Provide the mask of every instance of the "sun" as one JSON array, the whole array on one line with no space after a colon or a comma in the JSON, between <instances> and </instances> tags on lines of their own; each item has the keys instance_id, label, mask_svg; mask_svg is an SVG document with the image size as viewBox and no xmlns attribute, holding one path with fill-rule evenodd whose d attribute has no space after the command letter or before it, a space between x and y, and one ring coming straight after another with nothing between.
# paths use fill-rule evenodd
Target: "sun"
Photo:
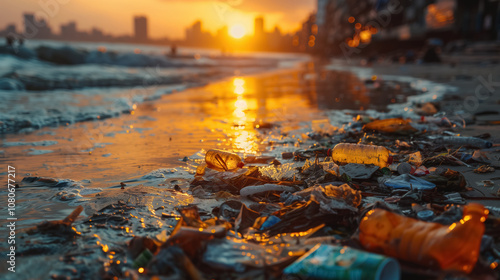
<instances>
[{"instance_id":1,"label":"sun","mask_svg":"<svg viewBox=\"0 0 500 280\"><path fill-rule=\"evenodd\" d=\"M234 38L239 39L246 35L246 30L244 26L240 24L236 24L232 26L231 27L229 31L229 35Z\"/></svg>"}]
</instances>

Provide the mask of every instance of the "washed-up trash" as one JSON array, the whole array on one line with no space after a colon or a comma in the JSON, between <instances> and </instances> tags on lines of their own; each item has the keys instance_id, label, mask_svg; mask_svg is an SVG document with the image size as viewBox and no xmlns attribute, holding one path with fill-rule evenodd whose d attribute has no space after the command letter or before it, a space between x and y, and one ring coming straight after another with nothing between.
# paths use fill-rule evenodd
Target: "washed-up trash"
<instances>
[{"instance_id":1,"label":"washed-up trash","mask_svg":"<svg viewBox=\"0 0 500 280\"><path fill-rule=\"evenodd\" d=\"M351 209L354 210L361 204L362 195L361 197L361 192L353 189L347 184L343 184L340 186L336 186L329 184L330 185L322 186L320 185L307 188L301 191L294 193L290 195L286 195L284 201L286 206L295 201L306 201L310 199L313 195L317 198L323 197L329 199L333 199L346 204L346 206L355 207Z\"/></svg>"},{"instance_id":2,"label":"washed-up trash","mask_svg":"<svg viewBox=\"0 0 500 280\"><path fill-rule=\"evenodd\" d=\"M494 170L496 169L490 166L484 165L483 165L474 170L474 173L488 173L496 171Z\"/></svg>"},{"instance_id":3,"label":"washed-up trash","mask_svg":"<svg viewBox=\"0 0 500 280\"><path fill-rule=\"evenodd\" d=\"M291 205L273 213L273 214L282 220L268 229L270 237L271 236L282 233L301 232L323 224L334 227L338 227L343 226L350 229L354 224L353 221L358 215L357 209L352 207L343 202L332 199L328 199L326 204L317 201L313 195L306 203L302 202L296 202ZM327 198L325 196L321 197L318 196L318 200Z\"/></svg>"},{"instance_id":4,"label":"washed-up trash","mask_svg":"<svg viewBox=\"0 0 500 280\"><path fill-rule=\"evenodd\" d=\"M254 225L256 220L260 217L260 213L256 211L249 209L243 202L238 216L235 221L235 230L241 233L242 232L246 230L248 228Z\"/></svg>"},{"instance_id":5,"label":"washed-up trash","mask_svg":"<svg viewBox=\"0 0 500 280\"><path fill-rule=\"evenodd\" d=\"M363 130L368 131L374 131L392 134L407 135L414 134L420 131L414 127L410 119L405 120L401 118L392 118L390 119L376 120L367 124L363 126Z\"/></svg>"},{"instance_id":6,"label":"washed-up trash","mask_svg":"<svg viewBox=\"0 0 500 280\"><path fill-rule=\"evenodd\" d=\"M431 221L435 216L433 211L418 204L414 203L412 205L412 209L416 214L417 218L424 221Z\"/></svg>"},{"instance_id":7,"label":"washed-up trash","mask_svg":"<svg viewBox=\"0 0 500 280\"><path fill-rule=\"evenodd\" d=\"M213 149L207 151L205 158L206 164L210 168L227 171L234 170L245 166L240 157L236 154L224 151Z\"/></svg>"},{"instance_id":8,"label":"washed-up trash","mask_svg":"<svg viewBox=\"0 0 500 280\"><path fill-rule=\"evenodd\" d=\"M191 191L198 186L202 186L205 190L213 193L221 191L226 191L234 194L238 194L241 188L249 185L262 184L262 180L258 178L260 174L257 167L253 167L248 169L245 168L232 171L217 171L213 169L207 168L202 176L195 176L194 180L190 184Z\"/></svg>"},{"instance_id":9,"label":"washed-up trash","mask_svg":"<svg viewBox=\"0 0 500 280\"><path fill-rule=\"evenodd\" d=\"M346 174L352 179L368 179L380 168L377 166L371 165L355 164L352 163L339 167L339 174L341 175Z\"/></svg>"},{"instance_id":10,"label":"washed-up trash","mask_svg":"<svg viewBox=\"0 0 500 280\"><path fill-rule=\"evenodd\" d=\"M493 144L489 141L478 138L472 137L450 136L442 136L438 137L431 137L431 138L435 143L440 144L455 146L465 146L482 149L491 148Z\"/></svg>"},{"instance_id":11,"label":"washed-up trash","mask_svg":"<svg viewBox=\"0 0 500 280\"><path fill-rule=\"evenodd\" d=\"M150 261L145 271L147 273L151 275L162 275L167 276L171 279L182 279L201 280L205 279L200 272L181 248L177 246L170 246L161 249L159 253Z\"/></svg>"},{"instance_id":12,"label":"washed-up trash","mask_svg":"<svg viewBox=\"0 0 500 280\"><path fill-rule=\"evenodd\" d=\"M381 168L389 166L392 162L392 157L389 150L385 147L379 146L356 144L346 143L340 143L333 148L331 152L331 156L334 161L341 163L373 164Z\"/></svg>"},{"instance_id":13,"label":"washed-up trash","mask_svg":"<svg viewBox=\"0 0 500 280\"><path fill-rule=\"evenodd\" d=\"M448 191L448 192L452 191L457 192L466 190L467 182L463 174L460 173L460 172L449 169L442 169L438 168L435 172L427 175L421 178L436 185L440 191Z\"/></svg>"},{"instance_id":14,"label":"washed-up trash","mask_svg":"<svg viewBox=\"0 0 500 280\"><path fill-rule=\"evenodd\" d=\"M305 253L305 249L299 249L294 252L295 247L285 246L279 246L274 244L266 245L254 244L242 239L226 237L228 238L216 239L208 242L207 246L202 258L204 263L213 269L222 270L232 270L238 272L243 272L249 268L262 268L283 267L288 264L292 260Z\"/></svg>"},{"instance_id":15,"label":"washed-up trash","mask_svg":"<svg viewBox=\"0 0 500 280\"><path fill-rule=\"evenodd\" d=\"M252 163L253 164L257 163L258 164L266 164L272 162L276 158L272 156L246 156L244 160L245 163L248 164Z\"/></svg>"},{"instance_id":16,"label":"washed-up trash","mask_svg":"<svg viewBox=\"0 0 500 280\"><path fill-rule=\"evenodd\" d=\"M396 168L397 172L401 175L406 174L411 174L415 171L415 167L414 167L410 164L406 162L405 162L398 164Z\"/></svg>"},{"instance_id":17,"label":"washed-up trash","mask_svg":"<svg viewBox=\"0 0 500 280\"><path fill-rule=\"evenodd\" d=\"M36 226L25 230L29 234L33 234L39 232L44 233L48 233L56 235L68 236L81 234L75 230L76 229L71 226L83 210L83 207L80 205L74 210L66 218L62 220L52 221L46 221Z\"/></svg>"},{"instance_id":18,"label":"washed-up trash","mask_svg":"<svg viewBox=\"0 0 500 280\"><path fill-rule=\"evenodd\" d=\"M414 176L409 174L404 174L399 176L385 180L383 183L386 186L393 188L400 189L400 188L404 189L408 189L427 190L432 189L436 187L436 185L430 182L420 178Z\"/></svg>"},{"instance_id":19,"label":"washed-up trash","mask_svg":"<svg viewBox=\"0 0 500 280\"><path fill-rule=\"evenodd\" d=\"M272 215L268 217L267 218L260 228L260 230L264 230L268 228L281 221L281 219L275 216Z\"/></svg>"},{"instance_id":20,"label":"washed-up trash","mask_svg":"<svg viewBox=\"0 0 500 280\"><path fill-rule=\"evenodd\" d=\"M248 196L260 193L271 191L278 191L282 192L286 191L290 192L295 191L295 188L290 186L273 184L262 184L264 185L249 186L245 187L240 190L240 195L243 196Z\"/></svg>"},{"instance_id":21,"label":"washed-up trash","mask_svg":"<svg viewBox=\"0 0 500 280\"><path fill-rule=\"evenodd\" d=\"M445 270L454 270L470 273L474 267L478 259L481 242L485 227L483 223L486 219L489 211L480 204L471 203L465 206L462 220L449 226L421 221L406 217L381 209L370 210L361 221L359 228L359 239L364 248L370 251L377 252L428 267L435 267Z\"/></svg>"},{"instance_id":22,"label":"washed-up trash","mask_svg":"<svg viewBox=\"0 0 500 280\"><path fill-rule=\"evenodd\" d=\"M274 181L289 180L293 178L296 173L297 175L297 170L293 164L291 163L285 163L287 164L282 164L277 166L273 165L262 167L259 168L259 172L261 173L263 177L266 177Z\"/></svg>"},{"instance_id":23,"label":"washed-up trash","mask_svg":"<svg viewBox=\"0 0 500 280\"><path fill-rule=\"evenodd\" d=\"M399 264L395 259L380 255L366 252L347 247L319 244L282 271L286 274L295 275L309 279L341 280L358 279L385 280L389 280L400 279L400 268Z\"/></svg>"},{"instance_id":24,"label":"washed-up trash","mask_svg":"<svg viewBox=\"0 0 500 280\"><path fill-rule=\"evenodd\" d=\"M211 212L213 213L219 218L221 218L227 221L234 221L238 216L241 210L243 203L239 201L235 200L228 200L220 205L218 208L213 208L215 209ZM216 211L216 213L213 212Z\"/></svg>"},{"instance_id":25,"label":"washed-up trash","mask_svg":"<svg viewBox=\"0 0 500 280\"><path fill-rule=\"evenodd\" d=\"M412 175L419 176L424 176L428 174L430 174L429 168L428 170L425 166L421 166L417 168L412 172L411 173Z\"/></svg>"},{"instance_id":26,"label":"washed-up trash","mask_svg":"<svg viewBox=\"0 0 500 280\"><path fill-rule=\"evenodd\" d=\"M416 153L409 154L408 157L408 162L413 165L419 167L423 162L422 156L420 152L414 152Z\"/></svg>"},{"instance_id":27,"label":"washed-up trash","mask_svg":"<svg viewBox=\"0 0 500 280\"><path fill-rule=\"evenodd\" d=\"M451 205L453 206L447 207L447 209L438 216L433 219L432 222L441 224L449 226L454 223L458 223L462 218L464 216L463 213L463 207L459 207L455 205ZM455 194L451 194L447 197L455 197L456 202L457 198L462 199L460 195L457 193L453 193Z\"/></svg>"},{"instance_id":28,"label":"washed-up trash","mask_svg":"<svg viewBox=\"0 0 500 280\"><path fill-rule=\"evenodd\" d=\"M455 192L456 193L452 193L444 195L447 200L446 202L449 203L460 204L464 204L466 203L464 199L459 193Z\"/></svg>"}]
</instances>

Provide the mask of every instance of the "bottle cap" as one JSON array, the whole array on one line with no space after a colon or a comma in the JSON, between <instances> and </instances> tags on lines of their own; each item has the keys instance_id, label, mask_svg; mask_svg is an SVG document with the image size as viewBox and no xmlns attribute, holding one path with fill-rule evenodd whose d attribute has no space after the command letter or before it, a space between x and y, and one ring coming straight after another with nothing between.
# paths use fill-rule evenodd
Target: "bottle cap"
<instances>
[{"instance_id":1,"label":"bottle cap","mask_svg":"<svg viewBox=\"0 0 500 280\"><path fill-rule=\"evenodd\" d=\"M404 163L400 163L397 167L397 170L399 174L403 175L404 174L408 174L412 173L412 168L411 164L410 164L406 162L402 162Z\"/></svg>"},{"instance_id":2,"label":"bottle cap","mask_svg":"<svg viewBox=\"0 0 500 280\"><path fill-rule=\"evenodd\" d=\"M418 218L425 221L428 221L432 219L434 215L434 212L431 210L425 210L418 212L417 215Z\"/></svg>"}]
</instances>

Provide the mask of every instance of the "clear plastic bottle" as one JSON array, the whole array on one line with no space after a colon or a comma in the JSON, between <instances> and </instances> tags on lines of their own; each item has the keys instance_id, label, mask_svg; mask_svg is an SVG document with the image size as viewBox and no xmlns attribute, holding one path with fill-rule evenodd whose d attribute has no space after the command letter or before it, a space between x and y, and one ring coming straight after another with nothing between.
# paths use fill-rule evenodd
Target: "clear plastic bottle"
<instances>
[{"instance_id":1,"label":"clear plastic bottle","mask_svg":"<svg viewBox=\"0 0 500 280\"><path fill-rule=\"evenodd\" d=\"M449 226L429 222L421 221L381 209L370 210L362 220L359 227L360 231L359 237L362 244L367 250L380 253L429 267L436 267L446 270L454 270L469 273L475 265L478 259L481 241L485 228L484 223L489 211L480 204L472 203L464 207L463 217L460 221Z\"/></svg>"},{"instance_id":2,"label":"clear plastic bottle","mask_svg":"<svg viewBox=\"0 0 500 280\"><path fill-rule=\"evenodd\" d=\"M216 169L221 169L227 171L232 170L243 167L244 164L241 159L237 154L232 153L215 149L212 149L206 152L205 159L208 167Z\"/></svg>"},{"instance_id":3,"label":"clear plastic bottle","mask_svg":"<svg viewBox=\"0 0 500 280\"><path fill-rule=\"evenodd\" d=\"M373 164L382 168L389 166L392 162L392 157L389 150L385 147L370 145L355 144L345 143L340 143L335 146L331 151L332 160L342 163L372 164Z\"/></svg>"},{"instance_id":4,"label":"clear plastic bottle","mask_svg":"<svg viewBox=\"0 0 500 280\"><path fill-rule=\"evenodd\" d=\"M492 142L478 138L474 137L449 136L443 136L438 138L437 139L436 137L435 142L439 144L458 146L471 146L475 148L481 148L479 149L487 148L491 148L492 146Z\"/></svg>"}]
</instances>

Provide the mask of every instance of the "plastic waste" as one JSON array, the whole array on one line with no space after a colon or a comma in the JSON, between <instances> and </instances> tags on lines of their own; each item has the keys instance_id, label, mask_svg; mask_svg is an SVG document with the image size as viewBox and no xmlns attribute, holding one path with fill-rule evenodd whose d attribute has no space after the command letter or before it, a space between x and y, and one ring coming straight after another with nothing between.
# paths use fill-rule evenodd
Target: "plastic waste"
<instances>
[{"instance_id":1,"label":"plastic waste","mask_svg":"<svg viewBox=\"0 0 500 280\"><path fill-rule=\"evenodd\" d=\"M490 148L493 146L492 142L484 140L479 138L473 137L472 137L450 136L440 136L442 137L432 139L437 143L440 144L458 146L470 146L476 148L484 149L485 148Z\"/></svg>"},{"instance_id":2,"label":"plastic waste","mask_svg":"<svg viewBox=\"0 0 500 280\"><path fill-rule=\"evenodd\" d=\"M404 163L400 163L397 167L397 172L401 175L406 174L410 174L414 172L415 170L415 168L410 164L406 162L402 162Z\"/></svg>"},{"instance_id":3,"label":"plastic waste","mask_svg":"<svg viewBox=\"0 0 500 280\"><path fill-rule=\"evenodd\" d=\"M417 133L419 130L414 127L411 123L412 123L410 119L406 120L401 118L390 118L392 119L376 120L367 124L363 126L363 130L373 131L377 131L387 133L396 134L400 134L404 135Z\"/></svg>"},{"instance_id":4,"label":"plastic waste","mask_svg":"<svg viewBox=\"0 0 500 280\"><path fill-rule=\"evenodd\" d=\"M281 219L273 215L270 215L265 221L260 228L260 230L264 230L268 228L281 221Z\"/></svg>"},{"instance_id":5,"label":"plastic waste","mask_svg":"<svg viewBox=\"0 0 500 280\"><path fill-rule=\"evenodd\" d=\"M395 259L380 255L366 252L347 247L318 244L307 253L283 270L285 274L297 275L309 279L361 279L386 280L400 279L400 268L399 264Z\"/></svg>"},{"instance_id":6,"label":"plastic waste","mask_svg":"<svg viewBox=\"0 0 500 280\"><path fill-rule=\"evenodd\" d=\"M378 166L382 168L387 166L392 163L392 155L391 157L390 152L387 148L380 146L368 145L345 143L340 143L333 148L331 152L332 159L338 162L343 163L371 164Z\"/></svg>"},{"instance_id":7,"label":"plastic waste","mask_svg":"<svg viewBox=\"0 0 500 280\"><path fill-rule=\"evenodd\" d=\"M448 226L435 223L420 221L381 209L370 210L362 220L359 227L360 232L359 239L364 248L370 251L383 253L383 254L419 264L428 267L438 267L444 270L455 270L470 273L478 259L481 241L485 228L484 223L489 211L480 204L472 203L464 207L463 216L461 220Z\"/></svg>"},{"instance_id":8,"label":"plastic waste","mask_svg":"<svg viewBox=\"0 0 500 280\"><path fill-rule=\"evenodd\" d=\"M419 166L423 163L423 159L421 154L419 150L418 152L413 153L409 155L408 160L409 163L418 167Z\"/></svg>"},{"instance_id":9,"label":"plastic waste","mask_svg":"<svg viewBox=\"0 0 500 280\"><path fill-rule=\"evenodd\" d=\"M434 217L434 213L433 211L418 204L414 203L412 205L412 209L416 214L419 219L425 221L431 221Z\"/></svg>"},{"instance_id":10,"label":"plastic waste","mask_svg":"<svg viewBox=\"0 0 500 280\"><path fill-rule=\"evenodd\" d=\"M213 149L207 151L205 158L208 167L213 168L225 170L225 171L232 170L245 166L240 157L236 154L224 151Z\"/></svg>"},{"instance_id":11,"label":"plastic waste","mask_svg":"<svg viewBox=\"0 0 500 280\"><path fill-rule=\"evenodd\" d=\"M371 165L366 165L356 164L350 163L339 168L339 175L347 174L351 179L369 179L379 168L379 167Z\"/></svg>"},{"instance_id":12,"label":"plastic waste","mask_svg":"<svg viewBox=\"0 0 500 280\"><path fill-rule=\"evenodd\" d=\"M409 174L404 174L399 176L385 180L384 185L390 187L398 189L402 188L403 189L410 189L425 190L432 189L436 187L436 185L430 182L420 178L414 176Z\"/></svg>"},{"instance_id":13,"label":"plastic waste","mask_svg":"<svg viewBox=\"0 0 500 280\"><path fill-rule=\"evenodd\" d=\"M147 265L153 257L153 255L149 249L145 249L133 262L133 266L136 270L137 269L141 267L146 267Z\"/></svg>"},{"instance_id":14,"label":"plastic waste","mask_svg":"<svg viewBox=\"0 0 500 280\"><path fill-rule=\"evenodd\" d=\"M421 116L420 121L420 122L425 123L432 123L441 126L452 126L452 124L448 118L446 117L439 117L425 116Z\"/></svg>"}]
</instances>

